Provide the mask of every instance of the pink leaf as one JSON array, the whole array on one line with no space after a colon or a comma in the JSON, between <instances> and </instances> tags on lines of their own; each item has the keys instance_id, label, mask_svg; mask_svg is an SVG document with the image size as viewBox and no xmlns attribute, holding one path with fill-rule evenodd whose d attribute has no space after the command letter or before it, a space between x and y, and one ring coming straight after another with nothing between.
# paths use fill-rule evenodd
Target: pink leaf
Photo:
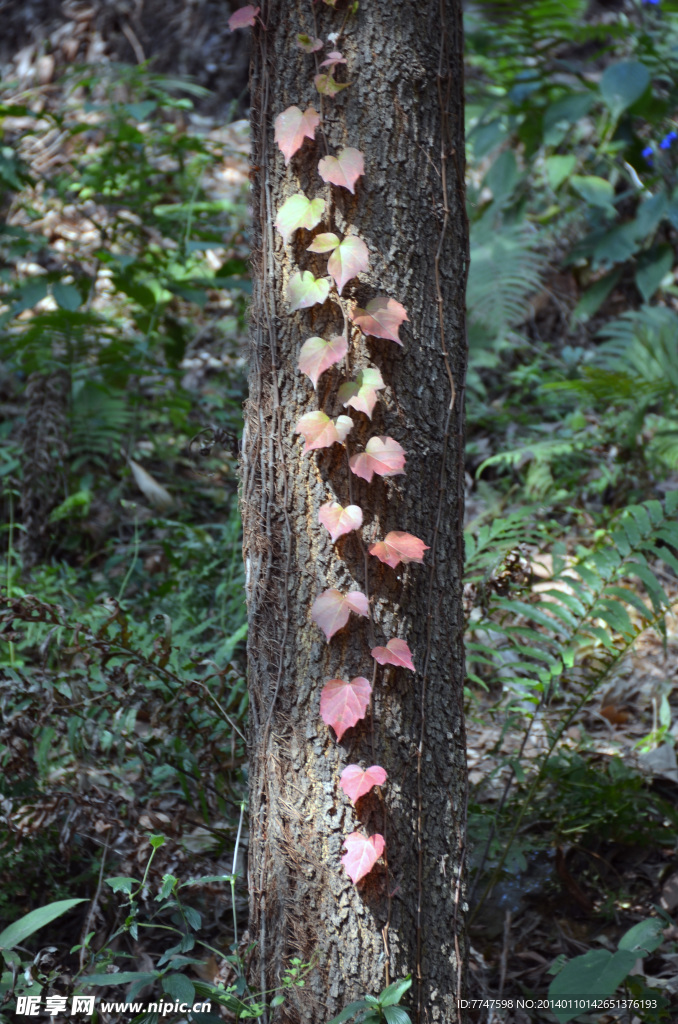
<instances>
[{"instance_id":1,"label":"pink leaf","mask_svg":"<svg viewBox=\"0 0 678 1024\"><path fill-rule=\"evenodd\" d=\"M414 672L416 671L412 660L411 652L408 645L404 640L394 638L388 641L386 647L377 646L371 652L373 658L381 665L390 664L399 667L404 667Z\"/></svg>"},{"instance_id":2,"label":"pink leaf","mask_svg":"<svg viewBox=\"0 0 678 1024\"><path fill-rule=\"evenodd\" d=\"M361 591L352 591L347 594L345 600L349 609L362 616L369 617L369 603L367 597Z\"/></svg>"},{"instance_id":3,"label":"pink leaf","mask_svg":"<svg viewBox=\"0 0 678 1024\"><path fill-rule=\"evenodd\" d=\"M354 885L372 870L376 862L382 856L385 846L384 837L377 833L369 837L357 832L353 832L345 837L344 843L346 852L341 859L346 870Z\"/></svg>"},{"instance_id":4,"label":"pink leaf","mask_svg":"<svg viewBox=\"0 0 678 1024\"><path fill-rule=\"evenodd\" d=\"M393 439L389 437L372 437L367 443L364 453L350 457L350 468L355 474L369 483L375 473L383 477L399 475L404 472L405 453L401 446Z\"/></svg>"},{"instance_id":5,"label":"pink leaf","mask_svg":"<svg viewBox=\"0 0 678 1024\"><path fill-rule=\"evenodd\" d=\"M328 447L337 442L342 443L353 426L353 422L349 416L339 416L336 421L332 421L323 411L316 411L302 416L295 428L294 432L303 434L305 440L304 453L323 448Z\"/></svg>"},{"instance_id":6,"label":"pink leaf","mask_svg":"<svg viewBox=\"0 0 678 1024\"><path fill-rule=\"evenodd\" d=\"M421 540L408 533L399 531L390 531L382 541L376 542L369 550L370 554L374 555L383 562L395 569L401 560L404 564L411 562L422 563L424 551L430 549Z\"/></svg>"},{"instance_id":7,"label":"pink leaf","mask_svg":"<svg viewBox=\"0 0 678 1024\"><path fill-rule=\"evenodd\" d=\"M335 249L340 245L340 240L336 234L330 232L326 233L322 233L316 236L311 244L307 247L307 251L311 251L317 253L321 253L330 252Z\"/></svg>"},{"instance_id":8,"label":"pink leaf","mask_svg":"<svg viewBox=\"0 0 678 1024\"><path fill-rule=\"evenodd\" d=\"M351 611L369 618L369 609L367 599L364 594L358 591L350 592L347 596L333 588L324 592L315 601L312 607L311 614L312 619L322 630L325 634L328 642L335 633L346 625Z\"/></svg>"},{"instance_id":9,"label":"pink leaf","mask_svg":"<svg viewBox=\"0 0 678 1024\"><path fill-rule=\"evenodd\" d=\"M322 218L324 213L324 200L316 198L310 202L302 192L288 198L282 205L278 211L275 224L285 243L298 228L305 228L310 230L316 226Z\"/></svg>"},{"instance_id":10,"label":"pink leaf","mask_svg":"<svg viewBox=\"0 0 678 1024\"><path fill-rule=\"evenodd\" d=\"M289 302L289 312L324 303L328 296L330 287L329 282L323 278L316 279L310 271L297 272L293 274L288 283L287 294Z\"/></svg>"},{"instance_id":11,"label":"pink leaf","mask_svg":"<svg viewBox=\"0 0 678 1024\"><path fill-rule=\"evenodd\" d=\"M386 771L381 766L373 766L365 770L356 765L349 765L342 771L340 779L340 786L354 804L359 798L367 793L375 786L382 786L387 777Z\"/></svg>"},{"instance_id":12,"label":"pink leaf","mask_svg":"<svg viewBox=\"0 0 678 1024\"><path fill-rule=\"evenodd\" d=\"M364 160L362 152L354 148L344 148L337 157L332 156L324 157L319 161L318 170L320 175L325 182L346 188L354 194L354 185L358 178L364 174Z\"/></svg>"},{"instance_id":13,"label":"pink leaf","mask_svg":"<svg viewBox=\"0 0 678 1024\"><path fill-rule=\"evenodd\" d=\"M335 730L339 741L347 729L353 727L359 720L364 719L372 691L370 683L365 677L357 677L348 682L338 679L331 680L326 683L321 693L320 708L321 716L324 722Z\"/></svg>"},{"instance_id":14,"label":"pink leaf","mask_svg":"<svg viewBox=\"0 0 678 1024\"><path fill-rule=\"evenodd\" d=\"M353 83L338 83L330 72L326 74L319 74L314 77L314 82L319 93L333 97Z\"/></svg>"},{"instance_id":15,"label":"pink leaf","mask_svg":"<svg viewBox=\"0 0 678 1024\"><path fill-rule=\"evenodd\" d=\"M254 26L256 18L261 8L248 5L238 10L228 18L228 24L231 31L242 28L250 27Z\"/></svg>"},{"instance_id":16,"label":"pink leaf","mask_svg":"<svg viewBox=\"0 0 678 1024\"><path fill-rule=\"evenodd\" d=\"M342 56L341 52L335 50L329 52L327 58L321 62L319 66L332 68L339 64L346 64L346 60Z\"/></svg>"},{"instance_id":17,"label":"pink leaf","mask_svg":"<svg viewBox=\"0 0 678 1024\"><path fill-rule=\"evenodd\" d=\"M358 373L356 381L347 382L341 385L338 392L338 397L344 406L349 406L358 411L363 412L371 419L372 413L377 400L377 391L385 387L380 371L373 367L368 367Z\"/></svg>"},{"instance_id":18,"label":"pink leaf","mask_svg":"<svg viewBox=\"0 0 678 1024\"><path fill-rule=\"evenodd\" d=\"M309 338L301 347L298 363L299 369L310 378L315 388L319 377L324 371L344 358L348 350L348 345L346 339L343 335L335 335L328 341L318 337Z\"/></svg>"},{"instance_id":19,"label":"pink leaf","mask_svg":"<svg viewBox=\"0 0 678 1024\"><path fill-rule=\"evenodd\" d=\"M305 138L314 139L316 129L320 122L320 117L313 107L309 107L304 113L296 106L291 106L281 113L275 120L275 139L285 158L287 166L292 156L301 146Z\"/></svg>"},{"instance_id":20,"label":"pink leaf","mask_svg":"<svg viewBox=\"0 0 678 1024\"><path fill-rule=\"evenodd\" d=\"M308 53L316 52L323 48L323 43L321 39L311 39L311 37L306 34L301 33L297 35L297 46Z\"/></svg>"},{"instance_id":21,"label":"pink leaf","mask_svg":"<svg viewBox=\"0 0 678 1024\"><path fill-rule=\"evenodd\" d=\"M402 345L398 332L402 322L409 319L403 306L395 300L383 296L379 296L368 303L365 309L356 308L352 314L352 319L364 334L393 341Z\"/></svg>"},{"instance_id":22,"label":"pink leaf","mask_svg":"<svg viewBox=\"0 0 678 1024\"><path fill-rule=\"evenodd\" d=\"M330 534L332 542L335 543L339 537L362 527L363 517L362 511L359 506L351 505L344 508L337 501L328 501L321 506L318 513L319 522L326 527Z\"/></svg>"},{"instance_id":23,"label":"pink leaf","mask_svg":"<svg viewBox=\"0 0 678 1024\"><path fill-rule=\"evenodd\" d=\"M334 250L328 261L328 271L335 281L339 293L341 296L345 284L352 278L363 272L367 271L369 267L369 253L366 245L363 240L355 236L347 236Z\"/></svg>"}]
</instances>

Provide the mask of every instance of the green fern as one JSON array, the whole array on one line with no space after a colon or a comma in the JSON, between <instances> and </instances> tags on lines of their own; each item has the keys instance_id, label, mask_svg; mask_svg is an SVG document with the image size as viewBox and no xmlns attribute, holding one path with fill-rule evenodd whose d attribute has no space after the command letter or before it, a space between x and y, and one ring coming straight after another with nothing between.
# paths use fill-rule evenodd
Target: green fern
<instances>
[{"instance_id":1,"label":"green fern","mask_svg":"<svg viewBox=\"0 0 678 1024\"><path fill-rule=\"evenodd\" d=\"M548 258L538 250L538 236L525 225L504 226L497 230L495 225L484 219L471 228L471 260L467 292L467 301L471 331L471 344L488 343L500 344L509 340L511 329L525 319L528 299L541 288Z\"/></svg>"},{"instance_id":2,"label":"green fern","mask_svg":"<svg viewBox=\"0 0 678 1024\"><path fill-rule=\"evenodd\" d=\"M88 457L100 460L110 460L111 456L117 456L132 423L133 413L128 396L123 392L108 388L104 385L89 381L76 391L73 399L72 410L70 450L76 460Z\"/></svg>"},{"instance_id":3,"label":"green fern","mask_svg":"<svg viewBox=\"0 0 678 1024\"><path fill-rule=\"evenodd\" d=\"M674 404L678 389L678 352L675 339L678 335L678 316L670 308L659 306L644 308L627 312L601 329L598 336L604 339L594 354L592 365L585 366L579 379L546 385L550 389L566 390L589 395L596 401L604 405L642 402L646 405L653 402L670 400Z\"/></svg>"},{"instance_id":4,"label":"green fern","mask_svg":"<svg viewBox=\"0 0 678 1024\"><path fill-rule=\"evenodd\" d=\"M678 492L671 492L663 505L655 499L626 509L613 527L589 549L583 548L572 564L556 544L549 553L553 561L553 573L537 591L523 596L497 596L492 599L487 614L473 621L469 643L469 678L484 686L493 665L504 689L538 700L546 693L552 694L557 680L566 677L571 688L597 686L647 627L662 628L664 616L673 604L660 582L656 566L661 562L678 575L678 560L672 550L678 548ZM476 669L475 664L486 666L484 671ZM640 596L638 582L646 596Z\"/></svg>"}]
</instances>

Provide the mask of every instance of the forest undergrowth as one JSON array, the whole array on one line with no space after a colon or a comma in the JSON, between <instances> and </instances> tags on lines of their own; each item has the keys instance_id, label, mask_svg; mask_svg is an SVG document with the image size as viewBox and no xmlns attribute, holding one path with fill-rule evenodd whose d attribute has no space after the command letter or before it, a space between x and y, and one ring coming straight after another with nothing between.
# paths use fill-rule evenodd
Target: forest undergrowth
<instances>
[{"instance_id":1,"label":"forest undergrowth","mask_svg":"<svg viewBox=\"0 0 678 1024\"><path fill-rule=\"evenodd\" d=\"M245 621L237 491L248 281L247 136L243 122L209 125L194 112L203 90L152 71L115 66L70 69L58 89L8 82L0 93L0 476L3 486L3 592L0 601L0 810L0 945L4 962L0 1018L13 1021L16 999L33 992L212 1001L218 1008L193 1020L255 1019L302 981L307 965L293 962L276 993L250 989L244 870L247 840ZM494 0L467 9L468 216L471 223L466 550L470 991L487 1000L482 1022L552 1020L671 1022L677 1011L678 803L676 655L678 648L678 288L676 281L678 126L678 3L623 3L596 13L580 0L541 0L529 6ZM573 993L615 998L618 1005L587 1015L493 1008L492 1000Z\"/></svg>"}]
</instances>

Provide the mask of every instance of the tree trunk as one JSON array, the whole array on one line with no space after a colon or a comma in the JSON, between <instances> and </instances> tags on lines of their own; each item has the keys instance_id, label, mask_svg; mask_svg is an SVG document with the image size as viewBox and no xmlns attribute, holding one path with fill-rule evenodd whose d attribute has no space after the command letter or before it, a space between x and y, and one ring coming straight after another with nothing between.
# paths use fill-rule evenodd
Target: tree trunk
<instances>
[{"instance_id":1,"label":"tree trunk","mask_svg":"<svg viewBox=\"0 0 678 1024\"><path fill-rule=\"evenodd\" d=\"M299 32L324 39L341 30L347 7L297 0L264 0L255 30L252 76L254 291L251 318L251 370L244 439L242 508L250 628L248 647L251 720L249 884L257 985L274 987L293 956L315 963L305 987L293 989L272 1019L290 1024L323 1024L346 1004L412 972L413 1020L450 1023L461 1019L456 1007L464 966L462 887L466 788L462 647L463 387L466 361L464 299L468 257L464 189L461 0L393 0L388 5L364 1L347 19L340 41L319 54L307 54L296 45ZM336 301L288 314L287 283L296 269L327 275L327 258L306 251L315 233L359 234L370 250L370 270L343 289L361 307L378 294L402 302L410 319L401 327L402 346L352 331L348 360L352 373L369 364L379 367L386 385L371 417L340 407L336 394L347 368L334 365L314 387L296 366L301 345L308 337L339 335L345 327ZM351 413L355 425L346 442L350 455L362 451L369 437L388 435L400 443L408 456L405 474L366 482L348 471L348 455L340 444L304 455L295 427L301 416L321 408L330 416ZM374 675L370 650L396 636L408 642L417 672L379 666L368 716L338 741L319 715L320 692L328 679ZM354 617L329 643L311 619L311 604L327 588L364 591L370 598L371 619ZM273 137L273 119L291 105L322 111L323 125L286 165ZM312 232L300 228L285 246L273 223L284 199L298 192L325 198L329 216ZM343 838L354 830L386 837L385 857L355 886L341 864ZM365 553L370 544L392 530L407 531L430 545L422 563L392 568ZM318 159L351 146L364 152L365 172L351 192L325 184L318 175ZM354 806L337 786L341 770L352 763L384 766L389 780ZM334 544L316 514L328 499L363 508L363 533L349 533ZM337 80L352 84L332 99L315 91L316 60L338 46L347 62L336 69Z\"/></svg>"}]
</instances>

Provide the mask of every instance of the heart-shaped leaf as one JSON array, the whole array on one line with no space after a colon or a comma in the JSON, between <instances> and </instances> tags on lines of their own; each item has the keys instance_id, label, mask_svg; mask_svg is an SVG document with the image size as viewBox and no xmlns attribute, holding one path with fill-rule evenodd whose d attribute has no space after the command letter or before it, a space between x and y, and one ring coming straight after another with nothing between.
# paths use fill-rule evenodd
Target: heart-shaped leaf
<instances>
[{"instance_id":1,"label":"heart-shaped leaf","mask_svg":"<svg viewBox=\"0 0 678 1024\"><path fill-rule=\"evenodd\" d=\"M355 884L370 872L384 851L385 843L383 836L376 834L368 837L358 832L354 832L345 837L344 844L346 851L341 860L351 880Z\"/></svg>"},{"instance_id":2,"label":"heart-shaped leaf","mask_svg":"<svg viewBox=\"0 0 678 1024\"><path fill-rule=\"evenodd\" d=\"M390 639L385 647L379 646L372 649L371 654L374 659L381 665L390 664L399 667L403 667L415 672L416 670L413 663L411 652L407 643L403 640L396 638Z\"/></svg>"},{"instance_id":3,"label":"heart-shaped leaf","mask_svg":"<svg viewBox=\"0 0 678 1024\"><path fill-rule=\"evenodd\" d=\"M315 601L311 610L311 618L324 632L328 642L335 633L346 625L351 611L365 617L369 617L369 605L366 597L361 591L354 591L344 595L336 589L332 588L322 593Z\"/></svg>"},{"instance_id":4,"label":"heart-shaped leaf","mask_svg":"<svg viewBox=\"0 0 678 1024\"><path fill-rule=\"evenodd\" d=\"M322 410L302 415L293 432L303 434L305 441L303 453L332 446L336 442L342 443L353 426L353 420L347 416L339 416L336 421L332 421Z\"/></svg>"},{"instance_id":5,"label":"heart-shaped leaf","mask_svg":"<svg viewBox=\"0 0 678 1024\"><path fill-rule=\"evenodd\" d=\"M365 309L357 308L353 311L352 318L354 322L364 334L393 341L402 345L398 332L402 322L409 320L406 311L402 305L394 299L383 296L379 296L369 302Z\"/></svg>"},{"instance_id":6,"label":"heart-shaped leaf","mask_svg":"<svg viewBox=\"0 0 678 1024\"><path fill-rule=\"evenodd\" d=\"M335 248L328 262L328 271L335 281L339 293L341 296L345 284L360 273L365 272L369 269L369 253L366 244L359 238L355 236L348 236Z\"/></svg>"},{"instance_id":7,"label":"heart-shaped leaf","mask_svg":"<svg viewBox=\"0 0 678 1024\"><path fill-rule=\"evenodd\" d=\"M359 765L349 765L342 771L340 779L340 787L354 804L362 796L369 792L373 787L383 785L387 777L386 771L381 767L376 765L364 770Z\"/></svg>"},{"instance_id":8,"label":"heart-shaped leaf","mask_svg":"<svg viewBox=\"0 0 678 1024\"><path fill-rule=\"evenodd\" d=\"M238 10L231 15L228 20L228 24L231 31L242 28L251 27L255 24L256 17L261 8L248 5Z\"/></svg>"},{"instance_id":9,"label":"heart-shaped leaf","mask_svg":"<svg viewBox=\"0 0 678 1024\"><path fill-rule=\"evenodd\" d=\"M361 508L355 505L350 505L344 508L337 501L328 501L321 506L318 513L319 522L326 527L330 534L333 544L339 537L362 527L363 515Z\"/></svg>"},{"instance_id":10,"label":"heart-shaped leaf","mask_svg":"<svg viewBox=\"0 0 678 1024\"><path fill-rule=\"evenodd\" d=\"M330 232L326 233L322 233L316 236L311 244L307 247L307 251L311 251L317 253L322 253L329 252L337 248L340 244L340 240L336 234Z\"/></svg>"},{"instance_id":11,"label":"heart-shaped leaf","mask_svg":"<svg viewBox=\"0 0 678 1024\"><path fill-rule=\"evenodd\" d=\"M344 406L349 406L358 411L363 412L371 419L372 413L377 400L377 392L385 387L380 371L373 367L368 367L358 373L356 381L347 382L341 385L338 392L338 397Z\"/></svg>"},{"instance_id":12,"label":"heart-shaped leaf","mask_svg":"<svg viewBox=\"0 0 678 1024\"><path fill-rule=\"evenodd\" d=\"M316 226L323 217L325 205L323 199L319 197L309 201L303 193L299 193L287 198L278 211L275 224L285 243L298 228L305 228L310 230Z\"/></svg>"},{"instance_id":13,"label":"heart-shaped leaf","mask_svg":"<svg viewBox=\"0 0 678 1024\"><path fill-rule=\"evenodd\" d=\"M342 56L341 52L337 51L330 51L327 58L319 64L320 68L326 66L331 68L339 64L346 64L346 60Z\"/></svg>"},{"instance_id":14,"label":"heart-shaped leaf","mask_svg":"<svg viewBox=\"0 0 678 1024\"><path fill-rule=\"evenodd\" d=\"M326 725L331 726L340 741L345 731L353 726L360 720L364 718L368 707L372 690L369 681L364 677L357 677L348 682L338 679L329 680L324 686L321 694L320 707L321 716Z\"/></svg>"},{"instance_id":15,"label":"heart-shaped leaf","mask_svg":"<svg viewBox=\"0 0 678 1024\"><path fill-rule=\"evenodd\" d=\"M400 562L406 564L412 562L422 563L424 551L430 549L422 541L409 533L398 531L390 531L382 541L377 542L369 549L369 553L376 556L383 562L395 569Z\"/></svg>"},{"instance_id":16,"label":"heart-shaped leaf","mask_svg":"<svg viewBox=\"0 0 678 1024\"><path fill-rule=\"evenodd\" d=\"M315 76L314 81L316 87L319 93L333 97L353 83L338 83L331 73L322 73Z\"/></svg>"},{"instance_id":17,"label":"heart-shaped leaf","mask_svg":"<svg viewBox=\"0 0 678 1024\"><path fill-rule=\"evenodd\" d=\"M393 439L386 436L372 438L368 441L364 452L350 458L350 467L353 473L370 483L374 474L384 477L399 475L404 472L405 456L404 449Z\"/></svg>"},{"instance_id":18,"label":"heart-shaped leaf","mask_svg":"<svg viewBox=\"0 0 678 1024\"><path fill-rule=\"evenodd\" d=\"M324 181L347 189L353 194L356 180L364 174L364 160L362 152L354 148L344 148L336 157L332 156L324 157L319 161L318 170L320 175Z\"/></svg>"},{"instance_id":19,"label":"heart-shaped leaf","mask_svg":"<svg viewBox=\"0 0 678 1024\"><path fill-rule=\"evenodd\" d=\"M303 33L297 34L297 43L298 47L308 53L316 52L323 48L323 44L322 40L318 38L313 39L308 35Z\"/></svg>"},{"instance_id":20,"label":"heart-shaped leaf","mask_svg":"<svg viewBox=\"0 0 678 1024\"><path fill-rule=\"evenodd\" d=\"M320 114L311 106L303 113L298 106L291 106L281 113L275 120L275 140L284 156L287 166L292 156L301 146L305 138L314 139L316 129L320 122Z\"/></svg>"},{"instance_id":21,"label":"heart-shaped leaf","mask_svg":"<svg viewBox=\"0 0 678 1024\"><path fill-rule=\"evenodd\" d=\"M310 271L297 272L293 274L288 283L287 294L289 302L289 312L323 303L328 298L330 286L328 281L323 278L316 279Z\"/></svg>"},{"instance_id":22,"label":"heart-shaped leaf","mask_svg":"<svg viewBox=\"0 0 678 1024\"><path fill-rule=\"evenodd\" d=\"M319 377L324 371L344 358L348 350L347 339L342 335L335 335L328 341L318 337L309 338L301 347L298 363L299 369L310 378L315 388Z\"/></svg>"}]
</instances>

